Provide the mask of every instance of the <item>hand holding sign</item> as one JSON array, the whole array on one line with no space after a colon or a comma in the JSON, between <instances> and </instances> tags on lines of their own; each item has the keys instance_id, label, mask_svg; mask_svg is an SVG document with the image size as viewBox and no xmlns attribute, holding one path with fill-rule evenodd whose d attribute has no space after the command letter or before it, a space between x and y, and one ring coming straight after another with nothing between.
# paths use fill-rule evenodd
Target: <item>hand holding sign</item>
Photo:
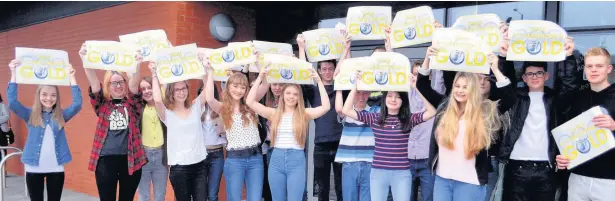
<instances>
[{"instance_id":1,"label":"hand holding sign","mask_svg":"<svg viewBox=\"0 0 615 201\"><path fill-rule=\"evenodd\" d=\"M558 155L556 156L556 160L557 168L560 169L567 169L569 165L570 161L566 156L562 155Z\"/></svg>"},{"instance_id":2,"label":"hand holding sign","mask_svg":"<svg viewBox=\"0 0 615 201\"><path fill-rule=\"evenodd\" d=\"M321 83L322 81L320 77L316 71L312 68L309 70L311 78L318 83Z\"/></svg>"},{"instance_id":3,"label":"hand holding sign","mask_svg":"<svg viewBox=\"0 0 615 201\"><path fill-rule=\"evenodd\" d=\"M607 129L612 131L615 130L615 122L611 116L609 115L597 115L592 120L596 127L603 128Z\"/></svg>"},{"instance_id":4,"label":"hand holding sign","mask_svg":"<svg viewBox=\"0 0 615 201\"><path fill-rule=\"evenodd\" d=\"M14 73L17 66L21 65L21 62L19 60L15 59L14 59L8 64L10 65L8 65L11 72L12 73Z\"/></svg>"},{"instance_id":5,"label":"hand holding sign","mask_svg":"<svg viewBox=\"0 0 615 201\"><path fill-rule=\"evenodd\" d=\"M575 44L573 40L573 37L568 36L566 40L565 46L566 54L567 56L571 56L575 48Z\"/></svg>"}]
</instances>

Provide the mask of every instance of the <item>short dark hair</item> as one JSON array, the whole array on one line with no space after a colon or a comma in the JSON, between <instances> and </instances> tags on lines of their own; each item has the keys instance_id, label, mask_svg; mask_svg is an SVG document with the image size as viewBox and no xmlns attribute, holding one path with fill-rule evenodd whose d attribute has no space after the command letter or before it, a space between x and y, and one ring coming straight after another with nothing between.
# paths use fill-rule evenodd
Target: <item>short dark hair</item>
<instances>
[{"instance_id":1,"label":"short dark hair","mask_svg":"<svg viewBox=\"0 0 615 201\"><path fill-rule=\"evenodd\" d=\"M415 67L419 67L422 66L422 65L424 61L425 60L418 60L414 62L413 63L411 67L411 69Z\"/></svg>"},{"instance_id":2,"label":"short dark hair","mask_svg":"<svg viewBox=\"0 0 615 201\"><path fill-rule=\"evenodd\" d=\"M543 68L544 71L547 72L547 66L548 66L546 62L525 62L523 63L522 72L525 73L527 68L530 67L534 67Z\"/></svg>"},{"instance_id":3,"label":"short dark hair","mask_svg":"<svg viewBox=\"0 0 615 201\"><path fill-rule=\"evenodd\" d=\"M332 63L334 67L334 69L337 65L337 61L334 59L330 59L332 60L326 60L317 62L317 69L320 69L322 64L325 63Z\"/></svg>"}]
</instances>

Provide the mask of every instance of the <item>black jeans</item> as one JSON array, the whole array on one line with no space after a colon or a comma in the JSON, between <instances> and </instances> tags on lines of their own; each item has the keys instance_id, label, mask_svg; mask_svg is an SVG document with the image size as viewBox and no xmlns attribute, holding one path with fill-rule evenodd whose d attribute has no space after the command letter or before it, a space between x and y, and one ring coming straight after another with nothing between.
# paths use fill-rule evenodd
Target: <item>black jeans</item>
<instances>
[{"instance_id":1,"label":"black jeans","mask_svg":"<svg viewBox=\"0 0 615 201\"><path fill-rule=\"evenodd\" d=\"M141 178L141 171L140 169L136 171L130 176L128 172L128 162L127 155L112 155L110 156L102 156L99 158L95 173L95 177L99 195L101 201L116 201L116 196L118 182L119 180L119 198L117 201L133 201L137 189Z\"/></svg>"},{"instance_id":2,"label":"black jeans","mask_svg":"<svg viewBox=\"0 0 615 201\"><path fill-rule=\"evenodd\" d=\"M503 196L502 194L503 201L554 201L557 188L557 179L555 174L555 170L550 167L548 161L524 161L510 160L504 171Z\"/></svg>"},{"instance_id":3,"label":"black jeans","mask_svg":"<svg viewBox=\"0 0 615 201\"><path fill-rule=\"evenodd\" d=\"M342 170L342 164L334 162L339 142L328 142L326 143L315 143L314 150L314 186L313 188L314 192L314 196L318 197L318 201L329 201L330 178L331 170L331 166L333 166L335 187L337 201L342 201L342 182L341 178Z\"/></svg>"},{"instance_id":4,"label":"black jeans","mask_svg":"<svg viewBox=\"0 0 615 201\"><path fill-rule=\"evenodd\" d=\"M44 201L44 193L45 181L47 188L47 193L48 201L60 201L61 199L65 177L64 172L46 173L34 173L26 172L26 180L27 188L31 201Z\"/></svg>"},{"instance_id":5,"label":"black jeans","mask_svg":"<svg viewBox=\"0 0 615 201\"><path fill-rule=\"evenodd\" d=\"M208 190L207 181L208 169L206 159L202 161L194 164L188 165L174 165L170 167L170 181L174 191L175 197L177 201L206 201L208 197Z\"/></svg>"}]
</instances>

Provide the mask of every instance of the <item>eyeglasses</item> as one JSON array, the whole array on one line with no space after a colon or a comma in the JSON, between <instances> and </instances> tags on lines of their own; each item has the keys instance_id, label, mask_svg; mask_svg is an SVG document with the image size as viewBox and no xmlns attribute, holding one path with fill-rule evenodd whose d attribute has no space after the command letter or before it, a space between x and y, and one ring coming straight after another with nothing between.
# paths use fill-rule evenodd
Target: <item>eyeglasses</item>
<instances>
[{"instance_id":1,"label":"eyeglasses","mask_svg":"<svg viewBox=\"0 0 615 201\"><path fill-rule=\"evenodd\" d=\"M545 74L545 72L543 71L537 71L539 72L531 73L533 72L524 73L523 76L527 78L535 78L533 77L539 78L543 77Z\"/></svg>"},{"instance_id":2,"label":"eyeglasses","mask_svg":"<svg viewBox=\"0 0 615 201\"><path fill-rule=\"evenodd\" d=\"M174 89L174 91L175 93L184 92L184 93L188 91L188 90L185 86L184 88L176 89Z\"/></svg>"},{"instance_id":3,"label":"eyeglasses","mask_svg":"<svg viewBox=\"0 0 615 201\"><path fill-rule=\"evenodd\" d=\"M123 81L114 81L110 82L110 86L112 87L116 87L123 86L125 85L125 81L121 80Z\"/></svg>"}]
</instances>

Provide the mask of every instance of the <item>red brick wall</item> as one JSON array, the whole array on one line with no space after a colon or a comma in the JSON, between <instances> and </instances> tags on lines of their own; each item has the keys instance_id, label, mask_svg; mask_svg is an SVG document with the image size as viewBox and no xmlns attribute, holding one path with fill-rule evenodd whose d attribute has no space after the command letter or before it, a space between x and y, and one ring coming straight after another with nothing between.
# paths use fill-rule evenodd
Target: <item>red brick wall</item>
<instances>
[{"instance_id":1,"label":"red brick wall","mask_svg":"<svg viewBox=\"0 0 615 201\"><path fill-rule=\"evenodd\" d=\"M81 65L78 51L82 43L87 40L119 40L118 35L153 29L164 29L173 45L181 45L196 42L199 47L219 48L227 44L215 41L209 33L209 19L218 12L223 12L231 16L237 25L234 41L254 40L255 28L254 12L250 10L231 6L225 3L191 2L135 2L112 7L0 33L0 67L0 89L6 89L10 72L6 66L14 56L14 47L29 47L64 50L68 52L70 61L77 70L77 80L80 86L84 98L82 111L66 125L68 141L74 160L65 166L66 179L64 188L97 196L94 174L87 169L96 123L96 117L90 104L87 94L88 83ZM15 147L23 148L27 135L27 129L24 122L12 115L11 122L16 133ZM21 85L19 89L19 100L26 105L31 105L34 97L36 86L30 85ZM16 158L9 161L6 169L10 172L23 175L23 170L20 161ZM60 87L62 107L67 107L70 103L70 90L66 87ZM167 200L173 200L173 192L169 182L167 189ZM225 200L224 186L222 183L221 192L222 200ZM98 75L102 81L103 72L99 70ZM148 72L143 65L142 72ZM2 90L6 101L6 91Z\"/></svg>"}]
</instances>

